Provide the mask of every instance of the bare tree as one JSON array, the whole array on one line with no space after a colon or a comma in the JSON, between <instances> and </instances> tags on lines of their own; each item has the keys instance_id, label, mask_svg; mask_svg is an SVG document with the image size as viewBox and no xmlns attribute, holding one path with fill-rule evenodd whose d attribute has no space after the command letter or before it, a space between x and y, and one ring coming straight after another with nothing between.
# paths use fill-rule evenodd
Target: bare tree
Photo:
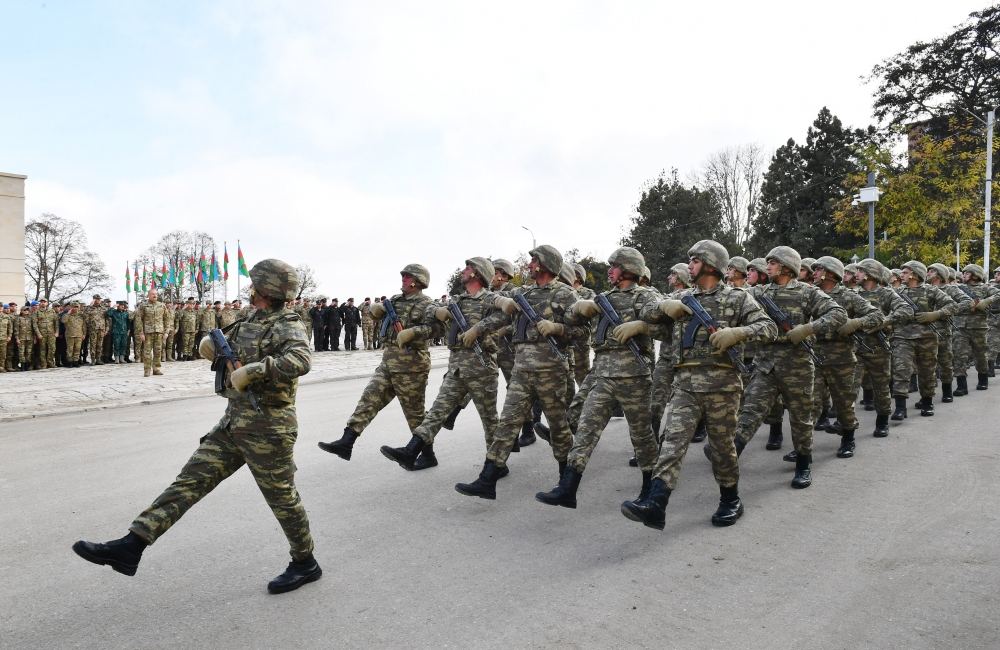
<instances>
[{"instance_id":1,"label":"bare tree","mask_svg":"<svg viewBox=\"0 0 1000 650\"><path fill-rule=\"evenodd\" d=\"M56 215L46 213L25 225L25 251L26 295L33 295L35 300L42 298L56 302L74 298L92 290L109 290L111 279L103 262L92 252L87 249L87 238L83 227L77 222L61 218Z\"/></svg>"},{"instance_id":2,"label":"bare tree","mask_svg":"<svg viewBox=\"0 0 1000 650\"><path fill-rule=\"evenodd\" d=\"M315 271L308 265L303 264L296 267L296 271L298 274L300 283L298 293L296 298L302 298L303 296L312 297L311 294L317 289L318 285L316 278Z\"/></svg>"},{"instance_id":3,"label":"bare tree","mask_svg":"<svg viewBox=\"0 0 1000 650\"><path fill-rule=\"evenodd\" d=\"M704 165L699 181L703 188L712 194L718 203L721 213L721 225L729 244L733 244L741 250L752 233L753 219L759 202L765 159L758 144L746 144L725 149L712 154Z\"/></svg>"},{"instance_id":4,"label":"bare tree","mask_svg":"<svg viewBox=\"0 0 1000 650\"><path fill-rule=\"evenodd\" d=\"M217 256L217 260L221 271L222 261L222 252L211 235L198 231L187 231L175 230L163 236L136 259L139 265L146 265L161 272L166 265L168 277L171 269L174 273L174 284L162 283L160 289L164 299L183 299L182 293L194 294L200 302L205 296L213 293L213 288L224 292L224 284L221 277L216 282L210 281L211 259L214 252ZM205 270L199 279L202 258L205 260Z\"/></svg>"}]
</instances>

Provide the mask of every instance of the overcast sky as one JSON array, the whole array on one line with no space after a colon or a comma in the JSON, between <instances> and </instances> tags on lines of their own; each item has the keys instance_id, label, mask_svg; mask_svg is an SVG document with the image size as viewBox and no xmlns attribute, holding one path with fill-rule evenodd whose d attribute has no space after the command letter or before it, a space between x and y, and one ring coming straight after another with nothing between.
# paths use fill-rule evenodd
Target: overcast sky
<instances>
[{"instance_id":1,"label":"overcast sky","mask_svg":"<svg viewBox=\"0 0 1000 650\"><path fill-rule=\"evenodd\" d=\"M443 294L445 278L470 255L513 257L531 248L530 227L539 242L606 257L618 244L646 182L673 166L687 179L714 150L754 141L770 153L790 137L800 140L823 105L854 127L871 123L871 88L861 80L874 64L917 40L941 36L984 3L952 2L538 2L255 2L21 2L5 4L0 32L0 171L27 174L26 217L48 212L83 223L93 248L107 263L119 298L125 264L171 229L203 230L228 243L233 264L238 237L250 264L269 256L315 268L323 294L344 297L393 292L403 264L416 261L430 267L433 295Z\"/></svg>"}]
</instances>

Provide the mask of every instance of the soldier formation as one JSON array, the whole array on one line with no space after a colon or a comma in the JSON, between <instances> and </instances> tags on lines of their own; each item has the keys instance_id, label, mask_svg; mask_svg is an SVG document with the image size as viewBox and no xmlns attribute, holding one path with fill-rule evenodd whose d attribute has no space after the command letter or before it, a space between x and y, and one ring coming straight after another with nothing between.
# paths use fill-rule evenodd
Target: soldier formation
<instances>
[{"instance_id":1,"label":"soldier formation","mask_svg":"<svg viewBox=\"0 0 1000 650\"><path fill-rule=\"evenodd\" d=\"M619 506L626 518L663 530L667 505L691 443L702 442L721 494L711 524L729 527L745 513L739 493L740 459L762 423L770 425L765 450L782 450L784 410L788 411L792 447L782 459L795 465L791 488L806 489L813 483L813 432L821 430L840 436L836 458L849 459L858 452L856 406L877 412L873 438L887 437L889 422L907 419L909 392L920 392L915 407L923 417L935 416L934 399L947 403L968 393L967 368L976 366L978 390L987 390L1000 353L1000 273L988 284L982 268L970 263L959 275L946 266L911 260L893 270L870 258L847 266L835 257L805 258L788 246L777 246L761 259L733 258L719 242L702 239L688 250L688 260L669 269L666 294L654 288L643 255L633 248L620 247L608 257L610 290L598 294L582 285L587 275L550 244L533 248L524 281L515 286L515 266L507 259L468 258L461 273L463 293L438 302L423 294L431 283L427 267L410 263L401 270L401 293L360 306L290 301L299 283L292 266L268 259L251 269L253 311L229 309L233 322L216 321L241 362L230 367L222 394L230 401L225 415L205 438L174 484L134 521L127 536L107 543L77 542L73 549L85 559L133 576L143 551L216 485L246 462L289 540L292 563L268 587L272 593L287 592L320 577L306 515L294 486L292 452L297 430L294 406L297 377L309 371L309 335L317 349L327 349L349 327L344 346L351 350L359 323L366 349L382 347L382 358L337 440L319 443L320 448L349 462L366 427L395 398L403 411L411 436L401 447L382 446L381 454L408 471L420 471L439 464L433 449L440 429L452 429L463 408L473 402L484 432L484 461L477 478L454 486L463 495L496 500L498 482L509 475L509 456L540 438L549 443L557 469L557 485L535 495L544 504L576 509L580 484L605 427L616 413L626 419L639 473L638 495ZM202 319L171 320L152 291L134 317L148 372L156 372L165 341L182 339L180 349L211 358L218 352L211 337L198 340ZM449 347L448 369L429 412L424 410L432 341L442 338ZM127 319L113 314L108 327L117 345ZM508 386L503 404L496 401L500 373ZM89 326L73 325L74 340Z\"/></svg>"}]
</instances>

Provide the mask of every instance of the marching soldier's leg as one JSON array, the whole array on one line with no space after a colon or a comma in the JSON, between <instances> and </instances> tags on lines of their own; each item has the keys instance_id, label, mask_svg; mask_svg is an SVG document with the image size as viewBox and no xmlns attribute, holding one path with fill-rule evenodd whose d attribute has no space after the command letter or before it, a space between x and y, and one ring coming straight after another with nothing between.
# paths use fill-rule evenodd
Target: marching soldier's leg
<instances>
[{"instance_id":1,"label":"marching soldier's leg","mask_svg":"<svg viewBox=\"0 0 1000 650\"><path fill-rule=\"evenodd\" d=\"M765 373L758 370L754 374L745 392L745 398L738 414L738 421L735 436L736 455L740 454L753 437L768 413L772 408L779 394L775 370ZM705 447L706 455L711 456L711 445Z\"/></svg>"},{"instance_id":2,"label":"marching soldier's leg","mask_svg":"<svg viewBox=\"0 0 1000 650\"><path fill-rule=\"evenodd\" d=\"M784 459L796 462L796 472L792 482L793 488L804 488L811 485L812 438L813 430L811 421L812 397L811 393L814 383L814 368L812 364L795 363L783 369L777 381L778 388L789 413L790 426L794 452L786 455Z\"/></svg>"},{"instance_id":3,"label":"marching soldier's leg","mask_svg":"<svg viewBox=\"0 0 1000 650\"><path fill-rule=\"evenodd\" d=\"M639 468L644 474L652 471L658 458L658 441L649 420L650 410L651 378L647 376L616 378L618 401L622 406L628 426L631 440Z\"/></svg>"},{"instance_id":4,"label":"marching soldier's leg","mask_svg":"<svg viewBox=\"0 0 1000 650\"><path fill-rule=\"evenodd\" d=\"M431 447L446 418L468 394L466 383L459 370L449 370L445 375L438 393L431 408L418 426L412 429L410 441L403 447L382 446L380 450L383 455L408 470L424 469L438 465L432 450L428 455L423 453ZM415 465L418 458L424 458L425 461L419 468Z\"/></svg>"},{"instance_id":5,"label":"marching soldier's leg","mask_svg":"<svg viewBox=\"0 0 1000 650\"><path fill-rule=\"evenodd\" d=\"M317 445L325 451L332 453L346 460L350 460L354 443L368 425L380 411L396 397L392 381L387 370L384 365L380 364L366 386L352 415L348 420L342 436L339 440L331 442L321 442Z\"/></svg>"},{"instance_id":6,"label":"marching soldier's leg","mask_svg":"<svg viewBox=\"0 0 1000 650\"><path fill-rule=\"evenodd\" d=\"M163 350L163 333L154 333L150 335L151 339L150 343L152 348L152 356L151 360L152 366L152 375L162 375L161 366L161 358Z\"/></svg>"},{"instance_id":7,"label":"marching soldier's leg","mask_svg":"<svg viewBox=\"0 0 1000 650\"><path fill-rule=\"evenodd\" d=\"M838 420L838 426L826 430L841 435L841 443L837 453L838 458L852 458L856 449L855 434L858 424L855 412L855 403L856 393L854 381L856 364L841 364L824 367L822 371L825 378L825 383L829 388L832 401Z\"/></svg>"},{"instance_id":8,"label":"marching soldier's leg","mask_svg":"<svg viewBox=\"0 0 1000 650\"><path fill-rule=\"evenodd\" d=\"M937 347L939 342L935 336L918 339L915 348L918 383L921 399L918 403L921 410L921 416L934 416L933 399L936 387Z\"/></svg>"},{"instance_id":9,"label":"marching soldier's leg","mask_svg":"<svg viewBox=\"0 0 1000 650\"><path fill-rule=\"evenodd\" d=\"M990 367L987 360L986 330L977 329L969 331L969 338L972 350L973 361L976 368L978 377L977 390L987 390Z\"/></svg>"},{"instance_id":10,"label":"marching soldier's leg","mask_svg":"<svg viewBox=\"0 0 1000 650\"><path fill-rule=\"evenodd\" d=\"M391 373L390 378L393 384L393 389L401 407L411 432L417 428L423 420L425 416L427 373L418 372L410 373Z\"/></svg>"},{"instance_id":11,"label":"marching soldier's leg","mask_svg":"<svg viewBox=\"0 0 1000 650\"><path fill-rule=\"evenodd\" d=\"M901 421L907 418L906 402L909 390L910 378L915 369L915 345L917 341L913 339L905 339L895 338L893 344L891 359L892 371L892 394L895 401L895 409L891 417L892 421Z\"/></svg>"},{"instance_id":12,"label":"marching soldier's leg","mask_svg":"<svg viewBox=\"0 0 1000 650\"><path fill-rule=\"evenodd\" d=\"M463 404L467 404L470 397L473 401L480 417L484 432L485 441L488 448L491 443L499 421L497 403L498 373L494 373L477 375L466 379L468 390L466 396L463 400Z\"/></svg>"},{"instance_id":13,"label":"marching soldier's leg","mask_svg":"<svg viewBox=\"0 0 1000 650\"><path fill-rule=\"evenodd\" d=\"M663 425L663 416L671 394L671 387L674 371L673 365L669 359L661 359L654 368L652 375L652 384L650 401L651 419L651 424L658 439Z\"/></svg>"},{"instance_id":14,"label":"marching soldier's leg","mask_svg":"<svg viewBox=\"0 0 1000 650\"><path fill-rule=\"evenodd\" d=\"M550 443L553 455L560 467L560 476L573 441L573 435L570 430L567 417L567 393L566 384L570 379L566 371L558 369L556 370L535 371L538 380L536 386L536 395L549 426L550 432Z\"/></svg>"},{"instance_id":15,"label":"marching soldier's leg","mask_svg":"<svg viewBox=\"0 0 1000 650\"><path fill-rule=\"evenodd\" d=\"M571 431L577 431L579 427L579 423L585 402L597 378L591 374L583 382L571 401L567 410L567 417Z\"/></svg>"},{"instance_id":16,"label":"marching soldier's leg","mask_svg":"<svg viewBox=\"0 0 1000 650\"><path fill-rule=\"evenodd\" d=\"M966 373L962 365L963 369L959 374L956 371L959 359L956 355L955 342L952 337L946 335L940 337L938 343L937 362L937 366L941 381L943 394L948 395L952 394L952 384L957 374L963 377L963 383Z\"/></svg>"},{"instance_id":17,"label":"marching soldier's leg","mask_svg":"<svg viewBox=\"0 0 1000 650\"><path fill-rule=\"evenodd\" d=\"M888 424L892 403L890 388L891 382L891 362L889 353L882 353L865 359L867 374L870 381L876 418L875 429L873 433L874 437L886 437L888 433Z\"/></svg>"}]
</instances>

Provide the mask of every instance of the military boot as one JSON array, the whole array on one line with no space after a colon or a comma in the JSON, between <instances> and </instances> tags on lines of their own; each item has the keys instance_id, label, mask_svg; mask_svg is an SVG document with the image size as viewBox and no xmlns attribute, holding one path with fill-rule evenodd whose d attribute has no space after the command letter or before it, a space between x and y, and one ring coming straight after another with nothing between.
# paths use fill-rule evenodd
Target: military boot
<instances>
[{"instance_id":1,"label":"military boot","mask_svg":"<svg viewBox=\"0 0 1000 650\"><path fill-rule=\"evenodd\" d=\"M641 500L623 502L621 506L621 513L630 520L642 523L648 527L663 530L665 523L665 509L668 503L671 491L661 478L652 479L647 497Z\"/></svg>"},{"instance_id":2,"label":"military boot","mask_svg":"<svg viewBox=\"0 0 1000 650\"><path fill-rule=\"evenodd\" d=\"M889 414L878 413L876 416L875 427L873 434L874 437L884 438L888 436L888 428Z\"/></svg>"},{"instance_id":3,"label":"military boot","mask_svg":"<svg viewBox=\"0 0 1000 650\"><path fill-rule=\"evenodd\" d=\"M154 369L153 367L152 374L155 376L161 376L164 374L163 373L159 367L155 367Z\"/></svg>"},{"instance_id":4,"label":"military boot","mask_svg":"<svg viewBox=\"0 0 1000 650\"><path fill-rule=\"evenodd\" d=\"M918 391L918 387L917 376L916 374L912 374L910 378L908 393L913 393Z\"/></svg>"},{"instance_id":5,"label":"military boot","mask_svg":"<svg viewBox=\"0 0 1000 650\"><path fill-rule=\"evenodd\" d=\"M782 447L783 441L782 422L770 424L770 430L768 439L765 448L768 450L778 450Z\"/></svg>"},{"instance_id":6,"label":"military boot","mask_svg":"<svg viewBox=\"0 0 1000 650\"><path fill-rule=\"evenodd\" d=\"M791 487L798 489L803 489L811 486L811 456L803 454L796 457L796 468L794 477L791 483Z\"/></svg>"},{"instance_id":7,"label":"military boot","mask_svg":"<svg viewBox=\"0 0 1000 650\"><path fill-rule=\"evenodd\" d=\"M522 432L520 437L532 441L527 444L531 444L535 441L536 436L547 442L550 442L550 430L548 426L539 421L534 423L528 422L522 428Z\"/></svg>"},{"instance_id":8,"label":"military boot","mask_svg":"<svg viewBox=\"0 0 1000 650\"><path fill-rule=\"evenodd\" d=\"M152 372L150 368L145 368L144 371L144 377L150 377Z\"/></svg>"},{"instance_id":9,"label":"military boot","mask_svg":"<svg viewBox=\"0 0 1000 650\"><path fill-rule=\"evenodd\" d=\"M797 450L793 449L782 457L783 461L795 463L798 459L798 455Z\"/></svg>"},{"instance_id":10,"label":"military boot","mask_svg":"<svg viewBox=\"0 0 1000 650\"><path fill-rule=\"evenodd\" d=\"M827 410L824 408L821 412L819 418L814 425L814 431L825 431L828 426L830 426L829 416Z\"/></svg>"},{"instance_id":11,"label":"military boot","mask_svg":"<svg viewBox=\"0 0 1000 650\"><path fill-rule=\"evenodd\" d=\"M907 414L906 397L900 397L898 396L894 398L895 400L895 409L890 419L894 421L901 421L907 418Z\"/></svg>"},{"instance_id":12,"label":"military boot","mask_svg":"<svg viewBox=\"0 0 1000 650\"><path fill-rule=\"evenodd\" d=\"M566 467L562 473L559 482L555 488L548 492L540 492L535 495L536 500L549 505L561 506L567 508L575 509L577 505L576 494L582 477L582 473L578 472L572 467Z\"/></svg>"},{"instance_id":13,"label":"military boot","mask_svg":"<svg viewBox=\"0 0 1000 650\"><path fill-rule=\"evenodd\" d=\"M460 406L452 410L448 415L442 424L441 427L448 430L453 430L458 416L464 407Z\"/></svg>"},{"instance_id":14,"label":"military boot","mask_svg":"<svg viewBox=\"0 0 1000 650\"><path fill-rule=\"evenodd\" d=\"M636 501L641 501L648 497L652 479L652 471L643 471L641 474L642 478L641 489Z\"/></svg>"},{"instance_id":15,"label":"military boot","mask_svg":"<svg viewBox=\"0 0 1000 650\"><path fill-rule=\"evenodd\" d=\"M483 468L478 478L474 482L467 484L458 482L455 486L456 491L464 495L470 496L474 496L485 499L495 500L496 496L496 483L499 478L499 470L493 461L487 460L484 464Z\"/></svg>"},{"instance_id":16,"label":"military boot","mask_svg":"<svg viewBox=\"0 0 1000 650\"><path fill-rule=\"evenodd\" d=\"M405 447L394 448L387 445L381 447L380 450L384 457L397 463L403 468L409 470L413 470L415 462L427 445L424 440L416 435L412 435L411 439Z\"/></svg>"},{"instance_id":17,"label":"military boot","mask_svg":"<svg viewBox=\"0 0 1000 650\"><path fill-rule=\"evenodd\" d=\"M308 558L298 561L292 561L283 573L269 582L267 586L268 593L277 594L292 591L308 583L318 580L322 575L322 570L311 554Z\"/></svg>"},{"instance_id":18,"label":"military boot","mask_svg":"<svg viewBox=\"0 0 1000 650\"><path fill-rule=\"evenodd\" d=\"M978 384L977 382L976 390L984 391L988 389L988 374L978 374Z\"/></svg>"},{"instance_id":19,"label":"military boot","mask_svg":"<svg viewBox=\"0 0 1000 650\"><path fill-rule=\"evenodd\" d=\"M72 548L75 553L85 560L100 565L108 565L114 570L125 575L131 576L135 575L142 554L148 543L131 531L124 537L104 543L94 543L81 540L73 544Z\"/></svg>"},{"instance_id":20,"label":"military boot","mask_svg":"<svg viewBox=\"0 0 1000 650\"><path fill-rule=\"evenodd\" d=\"M864 411L875 411L874 400L874 389L863 389L862 398L860 404L864 406Z\"/></svg>"},{"instance_id":21,"label":"military boot","mask_svg":"<svg viewBox=\"0 0 1000 650\"><path fill-rule=\"evenodd\" d=\"M720 500L718 508L711 518L711 522L714 526L723 527L733 525L742 515L744 511L743 505L738 495L738 490L737 486L727 487L720 486Z\"/></svg>"},{"instance_id":22,"label":"military boot","mask_svg":"<svg viewBox=\"0 0 1000 650\"><path fill-rule=\"evenodd\" d=\"M952 385L950 381L946 382L942 381L942 403L952 403L953 401Z\"/></svg>"},{"instance_id":23,"label":"military boot","mask_svg":"<svg viewBox=\"0 0 1000 650\"><path fill-rule=\"evenodd\" d=\"M836 454L838 458L850 458L854 456L855 449L856 445L854 436L855 432L854 430L844 430L841 434L841 442Z\"/></svg>"},{"instance_id":24,"label":"military boot","mask_svg":"<svg viewBox=\"0 0 1000 650\"><path fill-rule=\"evenodd\" d=\"M638 462L637 458L633 455L628 461L628 465L631 467L638 467ZM707 450L707 445L706 448Z\"/></svg>"},{"instance_id":25,"label":"military boot","mask_svg":"<svg viewBox=\"0 0 1000 650\"><path fill-rule=\"evenodd\" d=\"M691 439L691 443L699 443L704 441L707 437L707 427L703 418L698 424Z\"/></svg>"},{"instance_id":26,"label":"military boot","mask_svg":"<svg viewBox=\"0 0 1000 650\"><path fill-rule=\"evenodd\" d=\"M319 442L318 445L320 449L336 455L348 461L351 459L353 447L359 435L353 431L350 427L345 427L342 437L339 440L331 442Z\"/></svg>"},{"instance_id":27,"label":"military boot","mask_svg":"<svg viewBox=\"0 0 1000 650\"><path fill-rule=\"evenodd\" d=\"M959 397L968 395L968 391L967 376L957 376L956 379L957 386L953 393L954 397Z\"/></svg>"},{"instance_id":28,"label":"military boot","mask_svg":"<svg viewBox=\"0 0 1000 650\"><path fill-rule=\"evenodd\" d=\"M934 409L931 397L924 397L915 404L916 407L920 409L920 415L926 417L934 416Z\"/></svg>"},{"instance_id":29,"label":"military boot","mask_svg":"<svg viewBox=\"0 0 1000 650\"><path fill-rule=\"evenodd\" d=\"M420 454L413 465L412 470L417 471L436 467L438 463L433 449L433 445L427 445Z\"/></svg>"}]
</instances>

